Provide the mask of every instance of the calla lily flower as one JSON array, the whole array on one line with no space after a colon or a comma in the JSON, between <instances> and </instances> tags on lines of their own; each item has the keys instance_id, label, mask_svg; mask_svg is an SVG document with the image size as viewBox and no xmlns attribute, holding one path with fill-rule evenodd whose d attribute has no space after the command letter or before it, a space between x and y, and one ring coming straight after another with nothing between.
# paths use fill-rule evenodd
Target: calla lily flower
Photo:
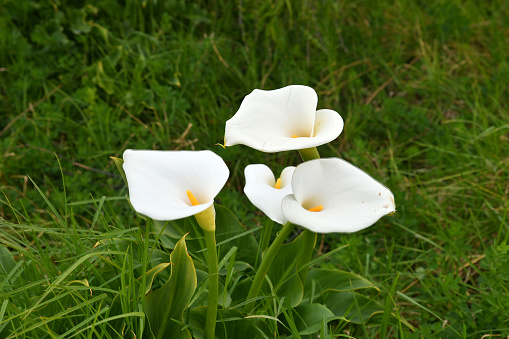
<instances>
[{"instance_id":1,"label":"calla lily flower","mask_svg":"<svg viewBox=\"0 0 509 339\"><path fill-rule=\"evenodd\" d=\"M267 165L259 164L247 165L245 169L246 184L244 188L244 192L253 205L254 205L267 215L271 219L276 222L284 225L288 221L284 216L281 209L281 204L284 197L292 193L291 182L292 176L295 169L293 166L287 167L283 170L279 179L275 180L274 175Z\"/></svg>"},{"instance_id":2,"label":"calla lily flower","mask_svg":"<svg viewBox=\"0 0 509 339\"><path fill-rule=\"evenodd\" d=\"M214 199L225 184L229 175L229 170L222 158L210 151L162 151L140 150L126 150L123 155L124 161L123 168L127 178L130 200L131 204L137 212L156 220L174 220L198 214L206 210L213 205Z\"/></svg>"},{"instance_id":3,"label":"calla lily flower","mask_svg":"<svg viewBox=\"0 0 509 339\"><path fill-rule=\"evenodd\" d=\"M318 100L316 92L308 86L294 85L279 89L266 91L256 89L244 98L238 111L231 119L226 122L225 137L225 146L230 146L238 144L243 144L263 152L275 152L291 150L300 150L315 147L329 142L337 138L342 131L344 123L342 118L337 112L327 109L316 110Z\"/></svg>"},{"instance_id":4,"label":"calla lily flower","mask_svg":"<svg viewBox=\"0 0 509 339\"><path fill-rule=\"evenodd\" d=\"M293 194L285 197L282 202L282 211L284 215L290 222L304 227L318 233L342 232L349 233L358 231L370 226L383 216L390 213L395 212L395 206L394 197L390 190L363 171L343 160L336 158L318 159L302 163L295 169L292 179Z\"/></svg>"}]
</instances>

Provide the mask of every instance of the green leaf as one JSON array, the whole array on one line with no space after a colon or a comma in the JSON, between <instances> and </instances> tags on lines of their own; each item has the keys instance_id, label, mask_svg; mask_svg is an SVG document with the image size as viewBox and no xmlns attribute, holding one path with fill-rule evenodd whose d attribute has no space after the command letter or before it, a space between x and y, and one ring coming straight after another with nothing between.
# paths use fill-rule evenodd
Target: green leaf
<instances>
[{"instance_id":1,"label":"green leaf","mask_svg":"<svg viewBox=\"0 0 509 339\"><path fill-rule=\"evenodd\" d=\"M282 245L272 263L267 274L271 282L278 297L285 297L290 303L294 307L300 304L303 298L304 293L303 282L303 278L305 279L308 269L302 267L310 261L316 239L316 233L303 231L295 240L287 244ZM267 292L269 284L265 283L264 288Z\"/></svg>"},{"instance_id":2,"label":"green leaf","mask_svg":"<svg viewBox=\"0 0 509 339\"><path fill-rule=\"evenodd\" d=\"M292 312L294 312L293 316L293 320L298 331L299 335L309 335L317 332L321 329L323 321L326 323L332 320L340 318L338 317L330 310L325 306L321 304L308 304L304 305L301 305L293 309Z\"/></svg>"},{"instance_id":3,"label":"green leaf","mask_svg":"<svg viewBox=\"0 0 509 339\"><path fill-rule=\"evenodd\" d=\"M194 299L191 305L191 308L206 306L208 302L208 273L198 269L196 271L197 275L197 279L198 287L197 291L194 296ZM218 305L225 307L229 307L232 300L230 294L225 289L224 285L220 280L218 283Z\"/></svg>"},{"instance_id":4,"label":"green leaf","mask_svg":"<svg viewBox=\"0 0 509 339\"><path fill-rule=\"evenodd\" d=\"M171 264L169 263L162 263L147 271L145 275L146 279L146 283L145 288L143 292L145 294L149 293L155 278L157 274L161 272ZM110 316L116 316L122 314L122 307L120 298L122 294L128 296L132 295L131 291L130 291L132 287L129 285L120 293L116 295L112 302ZM122 328L123 319L120 317L111 321L110 324L117 332L121 332ZM142 277L135 280L136 296L139 297L142 295L140 289L142 286Z\"/></svg>"},{"instance_id":5,"label":"green leaf","mask_svg":"<svg viewBox=\"0 0 509 339\"><path fill-rule=\"evenodd\" d=\"M216 241L219 245L218 258L223 258L233 246L237 247L238 249L235 260L249 263L254 266L258 253L258 244L252 232L248 231L240 222L235 215L228 209L219 205L215 205L216 215Z\"/></svg>"},{"instance_id":6,"label":"green leaf","mask_svg":"<svg viewBox=\"0 0 509 339\"><path fill-rule=\"evenodd\" d=\"M197 277L193 261L187 253L185 238L184 236L176 245L174 250L171 254L172 271L169 280L159 289L147 295L145 302L144 308L148 321L149 331L149 337L157 339L170 338L191 338L191 334L182 322L184 312L188 307L197 285Z\"/></svg>"},{"instance_id":7,"label":"green leaf","mask_svg":"<svg viewBox=\"0 0 509 339\"><path fill-rule=\"evenodd\" d=\"M384 317L386 322L390 323L395 326L399 326L401 322L410 329L415 331L415 329L408 321L390 311L390 307L385 306L381 303L356 292L342 292L329 294L323 299L322 304L328 308L338 317L344 318L350 322L358 324L365 323L369 321L373 324L377 324L383 321Z\"/></svg>"},{"instance_id":8,"label":"green leaf","mask_svg":"<svg viewBox=\"0 0 509 339\"><path fill-rule=\"evenodd\" d=\"M311 302L324 293L328 291L344 292L348 291L352 291L360 289L373 288L377 289L374 284L358 275L352 273L334 269L314 269L310 271L306 281L306 286L305 290L306 292L305 299L311 298L311 293L314 283L314 297Z\"/></svg>"},{"instance_id":9,"label":"green leaf","mask_svg":"<svg viewBox=\"0 0 509 339\"><path fill-rule=\"evenodd\" d=\"M230 292L231 297L232 299L231 306L234 306L245 302L249 292L252 283L252 279L251 277L247 277L242 279L234 286L234 287Z\"/></svg>"},{"instance_id":10,"label":"green leaf","mask_svg":"<svg viewBox=\"0 0 509 339\"><path fill-rule=\"evenodd\" d=\"M123 169L123 165L124 161L122 158L110 157L114 162L125 184L127 187L127 179L125 173Z\"/></svg>"},{"instance_id":11,"label":"green leaf","mask_svg":"<svg viewBox=\"0 0 509 339\"><path fill-rule=\"evenodd\" d=\"M246 318L238 311L234 309L220 309L218 313L215 335L215 339L240 338L247 338L252 339L267 338L268 336L266 327L261 319L250 318ZM190 311L190 321L189 325L193 334L193 338L202 339L204 335L205 322L206 318L206 307L198 307Z\"/></svg>"},{"instance_id":12,"label":"green leaf","mask_svg":"<svg viewBox=\"0 0 509 339\"><path fill-rule=\"evenodd\" d=\"M107 94L112 95L114 92L114 80L108 75L106 73L104 69L102 61L98 61L97 63L96 74L95 80L98 86L102 88Z\"/></svg>"},{"instance_id":13,"label":"green leaf","mask_svg":"<svg viewBox=\"0 0 509 339\"><path fill-rule=\"evenodd\" d=\"M13 256L11 252L8 248L4 246L0 246L0 273L5 273L6 275L10 273L12 269L16 266L16 263Z\"/></svg>"},{"instance_id":14,"label":"green leaf","mask_svg":"<svg viewBox=\"0 0 509 339\"><path fill-rule=\"evenodd\" d=\"M342 292L340 293L332 293L325 298L322 303L328 307L335 315L343 317L353 323L361 324L363 322L367 322L373 315L384 310L383 305L374 300L355 292ZM358 302L356 307L355 300Z\"/></svg>"}]
</instances>

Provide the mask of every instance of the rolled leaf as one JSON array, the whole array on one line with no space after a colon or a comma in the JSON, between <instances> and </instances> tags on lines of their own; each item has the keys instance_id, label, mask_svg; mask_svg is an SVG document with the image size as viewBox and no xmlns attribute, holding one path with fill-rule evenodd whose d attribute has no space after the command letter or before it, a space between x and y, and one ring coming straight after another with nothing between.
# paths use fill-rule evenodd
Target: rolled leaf
<instances>
[{"instance_id":1,"label":"rolled leaf","mask_svg":"<svg viewBox=\"0 0 509 339\"><path fill-rule=\"evenodd\" d=\"M171 275L169 280L159 289L147 295L144 307L148 322L148 330L150 338L159 339L169 338L178 339L190 339L191 335L188 329L183 326L183 314L189 305L197 284L197 280L195 268L192 259L187 253L186 241L184 236L177 244L171 255Z\"/></svg>"}]
</instances>

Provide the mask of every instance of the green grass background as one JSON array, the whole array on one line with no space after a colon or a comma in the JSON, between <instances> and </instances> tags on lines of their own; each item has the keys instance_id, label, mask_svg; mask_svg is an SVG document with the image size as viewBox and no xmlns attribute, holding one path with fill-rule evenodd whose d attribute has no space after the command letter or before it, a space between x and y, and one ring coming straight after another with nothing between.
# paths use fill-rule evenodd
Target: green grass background
<instances>
[{"instance_id":1,"label":"green grass background","mask_svg":"<svg viewBox=\"0 0 509 339\"><path fill-rule=\"evenodd\" d=\"M244 97L254 89L273 89L296 83L313 87L319 95L318 108L332 108L342 115L346 127L338 139L319 148L322 157L339 156L368 172L394 191L398 212L357 234L328 234L321 237L319 254L348 243L349 247L330 258L321 265L353 271L376 283L391 310L415 326L416 330L342 324L335 329L334 336L425 338L479 338L485 335L509 335L509 155L509 1L409 0L381 1L133 1L0 0L0 239L19 261L26 261L22 272L12 277L0 268L0 280L5 293L0 299L0 319L20 319L29 313L32 298L47 290L47 285L74 264L69 258L83 258L106 233L141 235L137 220L123 198L127 192L110 156L120 157L125 149L210 149L224 158L231 171L230 179L216 201L234 211L249 228L265 223L263 218L242 194L244 167L250 163L266 163L277 171L300 162L297 151L266 155L241 145L222 149L225 121L234 115ZM26 317L23 324L29 338L44 338L44 324L32 331L29 327L41 322L37 317ZM91 266L84 264L65 277L65 281L92 279ZM102 299L90 304L90 315L100 313Z\"/></svg>"}]
</instances>

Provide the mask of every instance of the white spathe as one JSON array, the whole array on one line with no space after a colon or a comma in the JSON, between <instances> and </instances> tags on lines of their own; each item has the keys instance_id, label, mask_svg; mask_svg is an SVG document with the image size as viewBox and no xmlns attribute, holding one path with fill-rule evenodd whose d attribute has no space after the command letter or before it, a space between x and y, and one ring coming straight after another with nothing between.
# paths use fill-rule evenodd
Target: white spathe
<instances>
[{"instance_id":1,"label":"white spathe","mask_svg":"<svg viewBox=\"0 0 509 339\"><path fill-rule=\"evenodd\" d=\"M293 194L284 198L282 204L282 211L285 217L291 222L318 233L343 232L347 233L359 231L370 226L383 216L396 211L394 197L390 190L363 171L341 159L335 158L310 160L299 165L294 172L292 180ZM319 205L324 207L320 212L312 212L307 210Z\"/></svg>"},{"instance_id":2,"label":"white spathe","mask_svg":"<svg viewBox=\"0 0 509 339\"><path fill-rule=\"evenodd\" d=\"M203 211L212 205L215 197L225 185L229 175L229 170L222 158L210 151L163 151L141 150L126 150L123 155L124 162L123 168L127 177L130 201L135 210L139 213L156 220L173 220L191 216ZM200 204L193 207L186 193L189 189L196 198Z\"/></svg>"},{"instance_id":3,"label":"white spathe","mask_svg":"<svg viewBox=\"0 0 509 339\"><path fill-rule=\"evenodd\" d=\"M238 144L242 144L264 152L275 152L291 150L296 150L314 147L327 143L337 138L342 131L344 125L343 120L337 112L327 109L316 110L318 100L316 92L311 87L300 85L293 85L279 89L266 91L256 89L244 98L239 109L233 117L226 122L225 135L225 146L232 146Z\"/></svg>"},{"instance_id":4,"label":"white spathe","mask_svg":"<svg viewBox=\"0 0 509 339\"><path fill-rule=\"evenodd\" d=\"M287 167L281 172L281 188L275 188L276 179L270 168L262 164L250 164L245 169L246 184L244 188L244 192L253 205L258 208L271 219L276 222L284 225L288 221L284 216L281 209L281 204L284 197L292 193L291 183L292 175L295 169L293 166Z\"/></svg>"}]
</instances>

